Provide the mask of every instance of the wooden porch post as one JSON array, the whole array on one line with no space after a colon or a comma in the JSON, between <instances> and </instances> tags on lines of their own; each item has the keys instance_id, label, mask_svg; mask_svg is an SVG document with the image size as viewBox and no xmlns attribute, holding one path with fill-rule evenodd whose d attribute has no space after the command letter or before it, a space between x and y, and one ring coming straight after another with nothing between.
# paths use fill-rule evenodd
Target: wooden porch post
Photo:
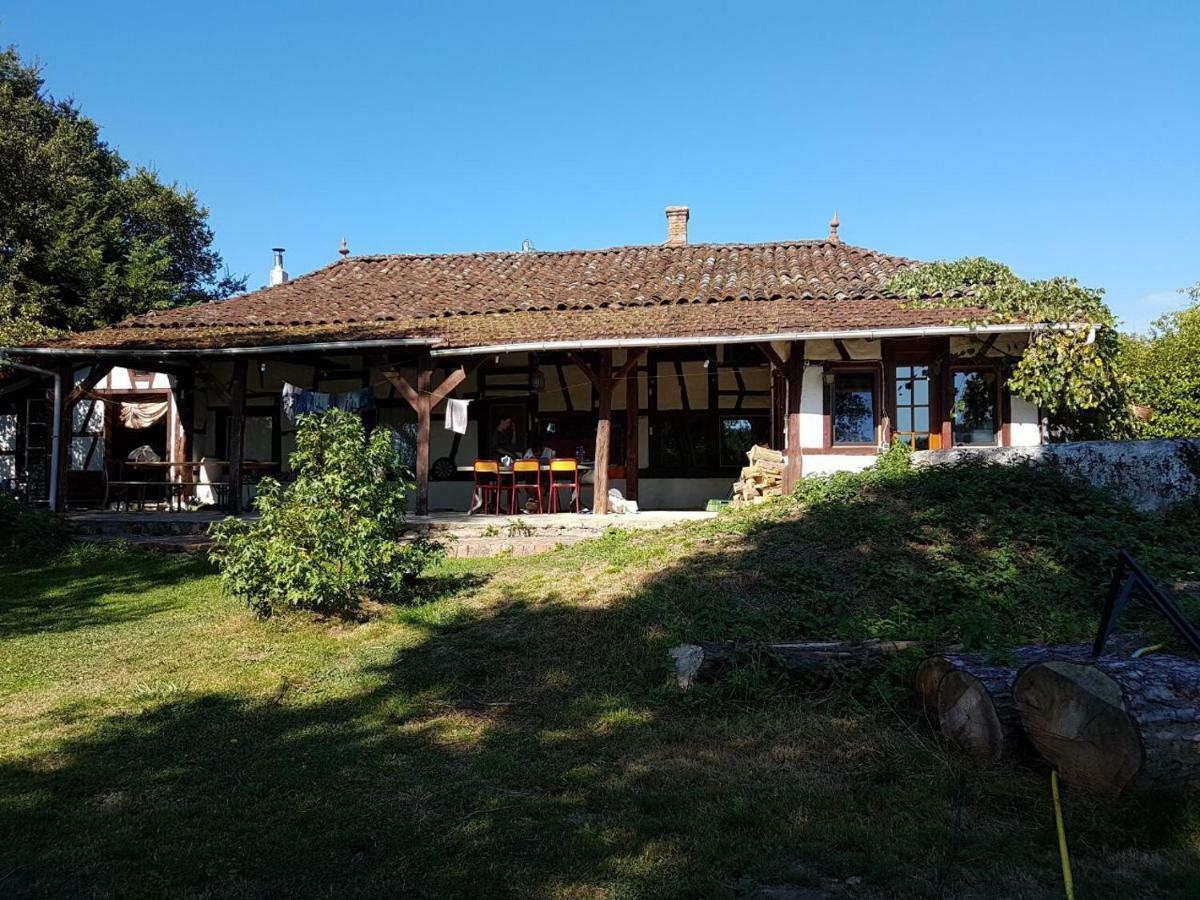
<instances>
[{"instance_id":1,"label":"wooden porch post","mask_svg":"<svg viewBox=\"0 0 1200 900\"><path fill-rule=\"evenodd\" d=\"M786 434L786 449L787 459L783 482L784 492L791 492L801 479L802 467L800 440L800 419L804 366L805 341L792 341L786 367L787 401Z\"/></svg>"},{"instance_id":2,"label":"wooden porch post","mask_svg":"<svg viewBox=\"0 0 1200 900\"><path fill-rule=\"evenodd\" d=\"M608 471L611 429L612 393L615 383L635 372L638 363L645 351L640 349L630 351L620 369L614 374L612 367L612 350L606 349L600 351L598 368L594 370L584 358L574 353L569 354L572 361L584 374L596 389L599 400L595 451L594 489L593 513L605 515L608 511Z\"/></svg>"},{"instance_id":3,"label":"wooden porch post","mask_svg":"<svg viewBox=\"0 0 1200 900\"><path fill-rule=\"evenodd\" d=\"M422 355L418 365L416 400L415 408L418 424L417 448L415 472L417 493L416 511L418 515L427 515L429 511L429 483L431 424L431 405L432 364L428 355Z\"/></svg>"},{"instance_id":4,"label":"wooden porch post","mask_svg":"<svg viewBox=\"0 0 1200 900\"><path fill-rule=\"evenodd\" d=\"M606 349L600 351L596 385L599 396L595 449L594 490L593 510L595 514L602 515L608 513L608 470L611 432L612 392L612 350Z\"/></svg>"},{"instance_id":5,"label":"wooden porch post","mask_svg":"<svg viewBox=\"0 0 1200 900\"><path fill-rule=\"evenodd\" d=\"M61 363L58 369L63 391L63 400L59 413L60 417L57 425L60 436L56 449L52 446L51 465L54 469L57 489L55 512L64 512L67 508L67 479L68 465L73 438L73 424L74 364L69 362ZM53 454L57 448L57 456Z\"/></svg>"},{"instance_id":6,"label":"wooden porch post","mask_svg":"<svg viewBox=\"0 0 1200 900\"><path fill-rule=\"evenodd\" d=\"M418 424L417 453L415 476L417 489L416 514L427 515L429 510L429 484L431 421L432 410L453 391L483 361L483 357L477 357L468 364L460 366L449 374L436 389L432 388L433 364L428 354L423 354L418 360L417 390L413 389L408 382L386 358L376 358L373 363L404 398L417 414Z\"/></svg>"},{"instance_id":7,"label":"wooden porch post","mask_svg":"<svg viewBox=\"0 0 1200 900\"><path fill-rule=\"evenodd\" d=\"M625 385L626 424L625 431L625 492L628 499L638 500L639 429L639 397L637 367L626 376Z\"/></svg>"},{"instance_id":8,"label":"wooden porch post","mask_svg":"<svg viewBox=\"0 0 1200 900\"><path fill-rule=\"evenodd\" d=\"M230 513L237 516L242 512L243 460L244 451L247 360L245 356L236 356L233 363L233 375L230 389L229 470Z\"/></svg>"}]
</instances>

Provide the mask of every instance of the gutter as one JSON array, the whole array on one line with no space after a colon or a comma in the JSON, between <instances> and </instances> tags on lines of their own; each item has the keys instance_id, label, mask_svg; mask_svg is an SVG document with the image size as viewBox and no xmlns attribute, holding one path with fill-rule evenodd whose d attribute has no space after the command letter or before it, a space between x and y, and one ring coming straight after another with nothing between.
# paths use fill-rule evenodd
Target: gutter
<instances>
[{"instance_id":1,"label":"gutter","mask_svg":"<svg viewBox=\"0 0 1200 900\"><path fill-rule=\"evenodd\" d=\"M54 378L53 420L51 446L51 463L49 477L49 505L51 510L58 510L59 479L59 461L62 451L62 436L61 429L64 398L64 389L62 373L23 363L12 361L4 348L0 348L0 363L20 370Z\"/></svg>"},{"instance_id":2,"label":"gutter","mask_svg":"<svg viewBox=\"0 0 1200 900\"><path fill-rule=\"evenodd\" d=\"M165 359L175 357L232 356L289 353L345 351L399 347L431 347L441 342L436 338L398 338L359 341L347 340L306 343L206 349L171 349L133 348L129 349L44 347L38 348L0 347L0 359L9 354L30 356L89 358L138 358Z\"/></svg>"},{"instance_id":3,"label":"gutter","mask_svg":"<svg viewBox=\"0 0 1200 900\"><path fill-rule=\"evenodd\" d=\"M564 350L612 349L680 346L693 346L705 344L738 344L801 340L862 339L877 339L907 337L967 336L981 334L1027 333L1046 329L1065 330L1081 326L1066 324L1053 326L1007 323L981 326L940 326L829 331L823 332L779 332L745 335L707 335L683 337L644 337L620 339L600 339L569 341L524 342L462 348L443 348L430 351L432 356L438 357L520 352L544 352Z\"/></svg>"}]
</instances>

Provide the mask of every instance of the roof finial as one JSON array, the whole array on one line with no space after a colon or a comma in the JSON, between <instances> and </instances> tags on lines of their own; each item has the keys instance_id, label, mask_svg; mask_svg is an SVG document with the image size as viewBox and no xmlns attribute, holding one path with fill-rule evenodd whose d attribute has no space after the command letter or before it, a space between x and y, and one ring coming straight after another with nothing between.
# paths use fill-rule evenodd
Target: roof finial
<instances>
[{"instance_id":1,"label":"roof finial","mask_svg":"<svg viewBox=\"0 0 1200 900\"><path fill-rule=\"evenodd\" d=\"M830 223L830 232L827 241L833 243L840 243L840 238L838 234L838 229L840 224L836 208Z\"/></svg>"},{"instance_id":2,"label":"roof finial","mask_svg":"<svg viewBox=\"0 0 1200 900\"><path fill-rule=\"evenodd\" d=\"M348 256L350 252L348 246L347 240L344 236L341 240L340 246L338 252L341 257L344 258Z\"/></svg>"}]
</instances>

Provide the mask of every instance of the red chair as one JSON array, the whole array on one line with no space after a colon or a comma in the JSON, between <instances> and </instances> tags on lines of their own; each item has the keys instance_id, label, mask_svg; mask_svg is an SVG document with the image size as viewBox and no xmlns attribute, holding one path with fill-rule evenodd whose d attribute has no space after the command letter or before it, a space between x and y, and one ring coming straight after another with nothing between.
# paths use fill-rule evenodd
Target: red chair
<instances>
[{"instance_id":1,"label":"red chair","mask_svg":"<svg viewBox=\"0 0 1200 900\"><path fill-rule=\"evenodd\" d=\"M574 505L576 514L580 512L581 487L579 466L577 460L572 458L550 459L549 468L550 511L554 513L559 512L559 490L569 488L574 491ZM566 475L569 480L560 480L561 475Z\"/></svg>"},{"instance_id":2,"label":"red chair","mask_svg":"<svg viewBox=\"0 0 1200 900\"><path fill-rule=\"evenodd\" d=\"M511 513L518 513L521 508L518 504L521 491L532 493L536 496L536 509L539 514L544 512L543 495L540 460L534 459L520 459L514 461L512 467L512 480L509 507Z\"/></svg>"},{"instance_id":3,"label":"red chair","mask_svg":"<svg viewBox=\"0 0 1200 900\"><path fill-rule=\"evenodd\" d=\"M500 477L500 463L496 460L476 459L473 464L473 490L469 515L475 513L475 497L477 492L481 502L480 510L484 513L488 513L488 499L489 493L495 497L495 513L499 515L499 503L501 490Z\"/></svg>"}]
</instances>

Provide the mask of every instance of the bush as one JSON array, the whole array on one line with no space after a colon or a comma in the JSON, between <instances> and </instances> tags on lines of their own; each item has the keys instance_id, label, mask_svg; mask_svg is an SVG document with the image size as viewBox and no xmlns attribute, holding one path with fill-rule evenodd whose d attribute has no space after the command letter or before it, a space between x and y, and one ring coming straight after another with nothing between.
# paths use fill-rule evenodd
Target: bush
<instances>
[{"instance_id":1,"label":"bush","mask_svg":"<svg viewBox=\"0 0 1200 900\"><path fill-rule=\"evenodd\" d=\"M270 478L262 481L255 504L261 518L254 522L229 518L213 526L212 556L218 564L226 591L245 600L257 613L267 616L279 605L337 613L352 610L365 600L398 600L407 595L420 572L442 555L441 545L425 540L403 542L405 503L411 484L404 476L388 429L377 429L367 438L357 416L338 410L302 417L291 461L297 476L286 488Z\"/></svg>"},{"instance_id":2,"label":"bush","mask_svg":"<svg viewBox=\"0 0 1200 900\"><path fill-rule=\"evenodd\" d=\"M11 495L0 493L0 564L29 562L31 557L44 558L48 552L60 550L68 544L70 539L68 527L62 517L50 511L31 508L23 504Z\"/></svg>"}]
</instances>

